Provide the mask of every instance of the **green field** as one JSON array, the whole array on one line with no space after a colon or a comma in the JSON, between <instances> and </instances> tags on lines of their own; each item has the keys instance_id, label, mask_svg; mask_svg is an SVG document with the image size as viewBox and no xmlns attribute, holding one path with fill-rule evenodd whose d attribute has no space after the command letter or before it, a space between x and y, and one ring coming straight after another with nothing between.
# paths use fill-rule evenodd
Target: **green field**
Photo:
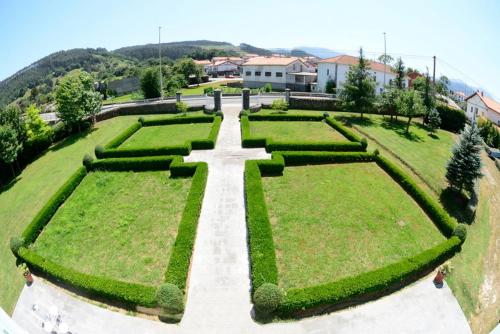
<instances>
[{"instance_id":1,"label":"green field","mask_svg":"<svg viewBox=\"0 0 500 334\"><path fill-rule=\"evenodd\" d=\"M87 175L80 185L59 209L34 244L33 251L57 263L84 273L137 283L157 285L163 282L165 273L192 179L179 178L171 179L167 170L158 172L94 172Z\"/></svg>"},{"instance_id":2,"label":"green field","mask_svg":"<svg viewBox=\"0 0 500 334\"><path fill-rule=\"evenodd\" d=\"M213 124L211 123L192 123L190 124L177 124L157 126L151 126L143 127L140 129L124 142L119 148L129 149L142 148L153 148L179 145L183 145L188 141L207 139Z\"/></svg>"},{"instance_id":3,"label":"green field","mask_svg":"<svg viewBox=\"0 0 500 334\"><path fill-rule=\"evenodd\" d=\"M110 104L127 102L137 100L143 100L144 96L141 91L131 93L115 97L103 101L104 106L105 105Z\"/></svg>"},{"instance_id":4,"label":"green field","mask_svg":"<svg viewBox=\"0 0 500 334\"><path fill-rule=\"evenodd\" d=\"M286 142L321 142L348 141L345 137L325 123L324 122L304 121L295 121L291 122L281 121L250 121L250 134L252 138L268 138L275 141Z\"/></svg>"},{"instance_id":5,"label":"green field","mask_svg":"<svg viewBox=\"0 0 500 334\"><path fill-rule=\"evenodd\" d=\"M438 193L447 186L445 175L447 162L451 156L451 150L455 142L456 135L450 132L442 130L438 130L434 135L430 135L428 129L423 125L417 122L413 122L410 128L410 134L405 134L406 119L392 122L377 115L365 115L364 120L357 115L342 113L335 113L335 118L352 125L374 138L382 145L408 164Z\"/></svg>"},{"instance_id":6,"label":"green field","mask_svg":"<svg viewBox=\"0 0 500 334\"><path fill-rule=\"evenodd\" d=\"M0 280L2 288L0 290L0 306L10 314L13 310L24 281L21 272L16 269L14 257L9 249L9 241L11 237L20 235L24 229L47 201L58 189L82 164L82 158L85 153L93 155L95 145L104 145L135 122L138 116L123 116L104 121L97 124L95 130L84 135L71 137L57 145L53 146L49 151L25 168L15 181L0 191L0 248Z\"/></svg>"},{"instance_id":7,"label":"green field","mask_svg":"<svg viewBox=\"0 0 500 334\"><path fill-rule=\"evenodd\" d=\"M350 164L320 165L293 167L286 167L282 177L263 177L263 187L271 223L276 252L279 282L282 288L306 287L328 282L382 267L435 246L445 238L410 196L382 170L374 163L352 163Z\"/></svg>"}]
</instances>

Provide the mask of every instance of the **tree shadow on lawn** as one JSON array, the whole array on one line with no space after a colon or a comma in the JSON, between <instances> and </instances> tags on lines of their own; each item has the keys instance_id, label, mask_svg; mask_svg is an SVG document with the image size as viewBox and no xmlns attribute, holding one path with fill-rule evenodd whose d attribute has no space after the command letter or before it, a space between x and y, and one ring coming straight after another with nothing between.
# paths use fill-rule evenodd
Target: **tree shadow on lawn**
<instances>
[{"instance_id":1,"label":"tree shadow on lawn","mask_svg":"<svg viewBox=\"0 0 500 334\"><path fill-rule=\"evenodd\" d=\"M9 190L22 178L20 175L17 175L17 176L9 181L7 181L8 183L0 185L0 194Z\"/></svg>"},{"instance_id":2,"label":"tree shadow on lawn","mask_svg":"<svg viewBox=\"0 0 500 334\"><path fill-rule=\"evenodd\" d=\"M463 194L457 192L449 188L445 188L441 193L439 198L441 203L447 212L461 223L470 224L473 222L473 215L469 212L468 207L468 198Z\"/></svg>"},{"instance_id":3,"label":"tree shadow on lawn","mask_svg":"<svg viewBox=\"0 0 500 334\"><path fill-rule=\"evenodd\" d=\"M414 142L423 142L424 138L421 136L411 131L411 127L414 126L420 127L423 126L416 123L411 123L410 128L408 134L406 131L407 122L399 120L392 120L394 121L387 120L383 120L381 124L382 127L388 130L391 130L398 134L398 135L407 139Z\"/></svg>"},{"instance_id":4,"label":"tree shadow on lawn","mask_svg":"<svg viewBox=\"0 0 500 334\"><path fill-rule=\"evenodd\" d=\"M57 143L50 148L48 149L51 151L57 151L73 144L80 140L85 138L95 131L97 131L96 127L91 129L87 130L71 135L65 139L62 140Z\"/></svg>"},{"instance_id":5,"label":"tree shadow on lawn","mask_svg":"<svg viewBox=\"0 0 500 334\"><path fill-rule=\"evenodd\" d=\"M364 126L375 126L376 124L370 117L366 117L366 116L362 118L360 116L354 115L336 115L335 118L345 124L349 126L355 125Z\"/></svg>"}]
</instances>

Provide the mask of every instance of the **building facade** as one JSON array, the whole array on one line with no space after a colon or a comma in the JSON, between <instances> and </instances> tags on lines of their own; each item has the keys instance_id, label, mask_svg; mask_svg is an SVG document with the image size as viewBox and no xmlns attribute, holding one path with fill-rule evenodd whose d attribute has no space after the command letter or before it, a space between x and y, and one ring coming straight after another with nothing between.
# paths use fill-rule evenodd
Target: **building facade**
<instances>
[{"instance_id":1,"label":"building facade","mask_svg":"<svg viewBox=\"0 0 500 334\"><path fill-rule=\"evenodd\" d=\"M347 78L347 74L352 66L359 63L359 58L346 55L342 55L331 58L324 59L318 62L317 75L317 81L316 90L319 92L325 92L327 83L333 81L338 92L342 90ZM369 72L371 72L376 83L376 93L379 94L384 91L384 78L385 80L385 85L389 85L396 77L391 66L381 63L372 61L368 61L370 66Z\"/></svg>"},{"instance_id":2,"label":"building facade","mask_svg":"<svg viewBox=\"0 0 500 334\"><path fill-rule=\"evenodd\" d=\"M500 126L500 103L497 102L485 96L484 96L483 92L477 92L466 98L467 107L466 108L466 116L471 122L475 122L478 117L483 117L490 120L490 121L499 126Z\"/></svg>"}]
</instances>

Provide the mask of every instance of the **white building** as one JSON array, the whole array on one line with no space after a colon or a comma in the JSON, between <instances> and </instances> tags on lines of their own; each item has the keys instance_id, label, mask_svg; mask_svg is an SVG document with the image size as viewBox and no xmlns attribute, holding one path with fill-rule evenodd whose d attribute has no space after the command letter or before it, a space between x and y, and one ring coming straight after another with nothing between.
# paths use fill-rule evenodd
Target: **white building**
<instances>
[{"instance_id":1,"label":"white building","mask_svg":"<svg viewBox=\"0 0 500 334\"><path fill-rule=\"evenodd\" d=\"M250 59L242 65L242 72L244 87L251 88L259 88L268 83L272 84L273 89L280 90L287 88L296 91L310 91L311 84L316 80L316 75L313 68L307 65L297 57L276 57L256 57Z\"/></svg>"},{"instance_id":2,"label":"white building","mask_svg":"<svg viewBox=\"0 0 500 334\"><path fill-rule=\"evenodd\" d=\"M215 60L217 61L212 61L210 64L205 66L205 70L207 74L229 75L238 74L239 72L239 65L229 60Z\"/></svg>"},{"instance_id":3,"label":"white building","mask_svg":"<svg viewBox=\"0 0 500 334\"><path fill-rule=\"evenodd\" d=\"M466 114L470 121L474 121L478 117L483 117L500 126L500 103L497 102L485 96L484 96L483 92L476 92L465 99L467 105Z\"/></svg>"},{"instance_id":4,"label":"white building","mask_svg":"<svg viewBox=\"0 0 500 334\"><path fill-rule=\"evenodd\" d=\"M335 81L337 90L342 90L344 83L346 82L347 74L351 66L358 64L359 58L347 55L341 55L331 58L323 59L318 62L317 77L317 85L316 90L319 92L325 92L326 85L328 81ZM385 74L385 84L388 85L396 78L396 75L391 67L382 63L372 61L368 61L370 67L370 71L373 75L376 83L376 93L378 94L383 91L384 83L384 72Z\"/></svg>"}]
</instances>

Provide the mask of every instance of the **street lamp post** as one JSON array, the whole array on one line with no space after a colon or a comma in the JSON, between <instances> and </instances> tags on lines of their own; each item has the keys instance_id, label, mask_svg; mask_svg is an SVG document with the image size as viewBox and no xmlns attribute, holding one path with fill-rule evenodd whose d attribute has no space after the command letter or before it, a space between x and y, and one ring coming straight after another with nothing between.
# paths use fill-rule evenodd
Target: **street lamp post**
<instances>
[{"instance_id":1,"label":"street lamp post","mask_svg":"<svg viewBox=\"0 0 500 334\"><path fill-rule=\"evenodd\" d=\"M386 32L383 33L384 37L384 66L383 83L383 89L385 92L386 78L386 73L387 69L386 64L387 60L386 45Z\"/></svg>"},{"instance_id":2,"label":"street lamp post","mask_svg":"<svg viewBox=\"0 0 500 334\"><path fill-rule=\"evenodd\" d=\"M159 69L160 87L160 99L163 100L163 87L162 72L161 53L161 26L158 27L159 35Z\"/></svg>"}]
</instances>

